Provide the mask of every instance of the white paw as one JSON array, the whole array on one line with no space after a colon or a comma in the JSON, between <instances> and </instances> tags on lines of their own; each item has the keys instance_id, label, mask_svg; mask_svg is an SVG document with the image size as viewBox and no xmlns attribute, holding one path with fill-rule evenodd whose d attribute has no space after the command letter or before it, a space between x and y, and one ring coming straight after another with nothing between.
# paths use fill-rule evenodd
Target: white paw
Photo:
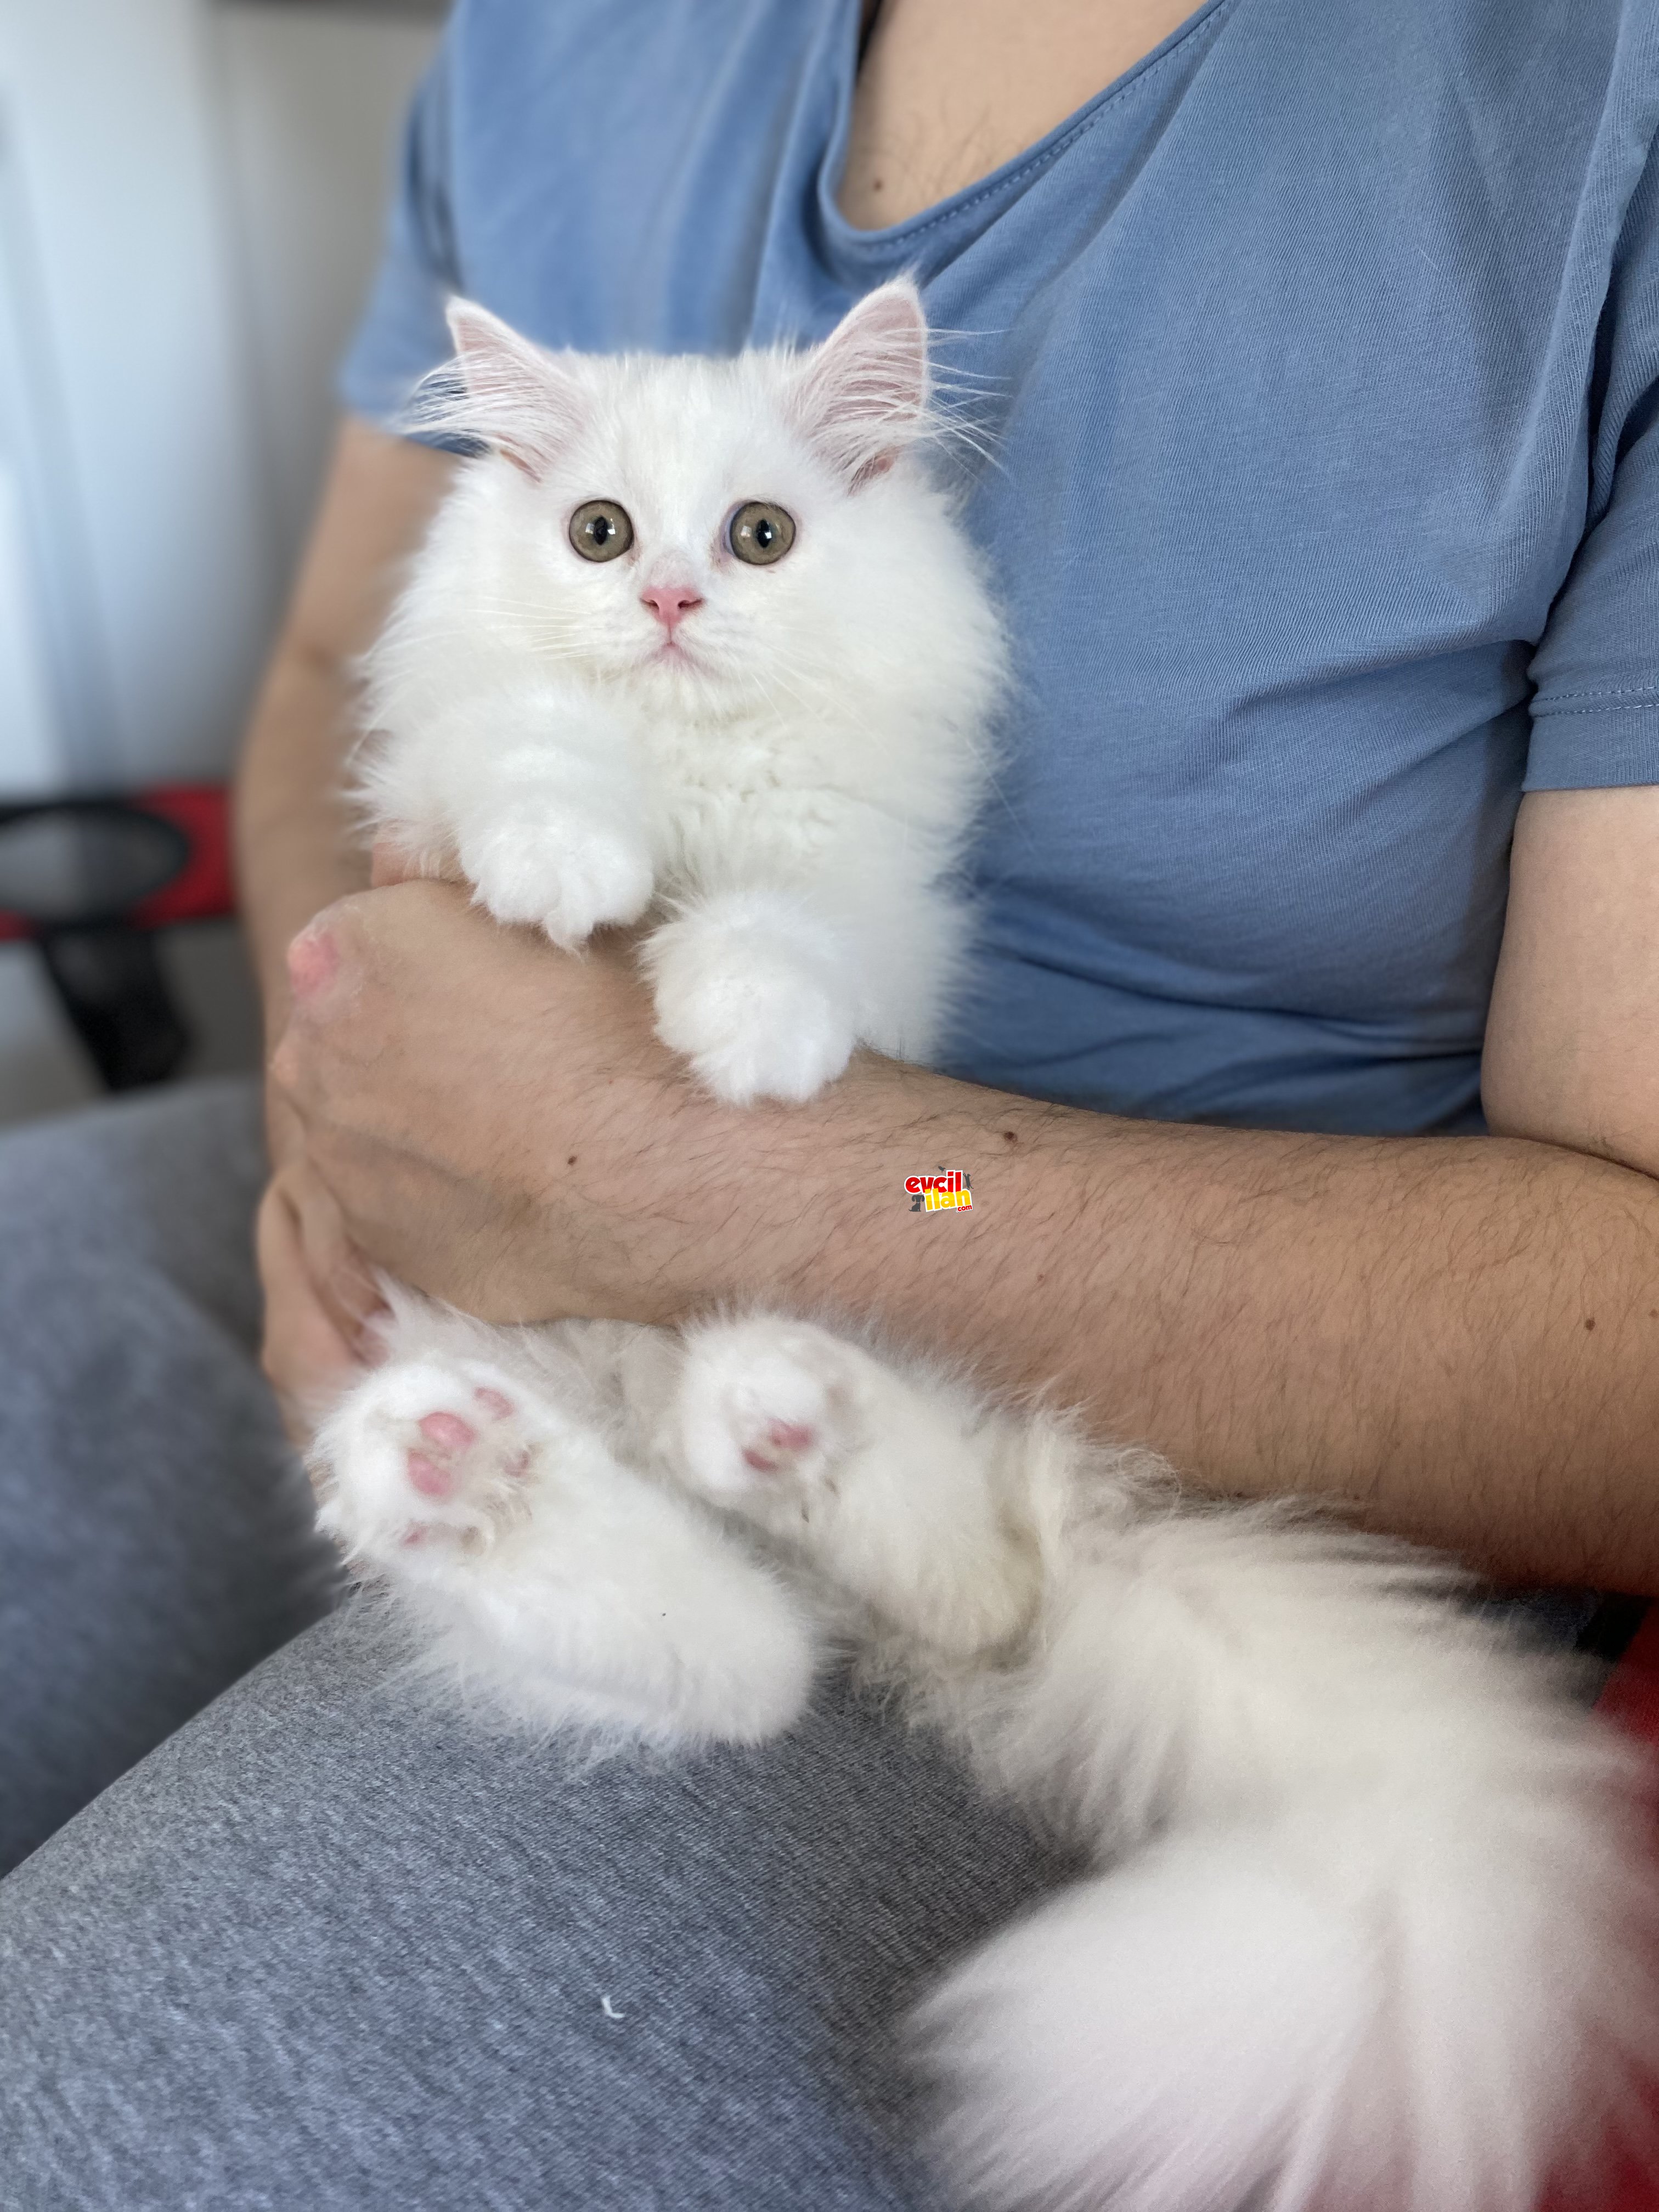
<instances>
[{"instance_id":1,"label":"white paw","mask_svg":"<svg viewBox=\"0 0 1659 2212\"><path fill-rule=\"evenodd\" d=\"M813 1492L833 1488L836 1468L863 1441L852 1364L832 1339L817 1330L775 1320L712 1326L690 1336L673 1415L671 1448L683 1477L716 1502L766 1510L776 1504L798 1516Z\"/></svg>"},{"instance_id":2,"label":"white paw","mask_svg":"<svg viewBox=\"0 0 1659 2212\"><path fill-rule=\"evenodd\" d=\"M459 844L459 860L479 900L498 921L540 927L554 942L568 950L581 945L600 927L636 921L649 905L655 884L649 855L641 840L574 811L550 819L532 812L472 826Z\"/></svg>"},{"instance_id":3,"label":"white paw","mask_svg":"<svg viewBox=\"0 0 1659 2212\"><path fill-rule=\"evenodd\" d=\"M797 946L750 927L727 930L711 927L700 917L687 917L655 933L647 954L654 984L658 1034L671 1048L689 1059L709 1090L726 1102L744 1105L763 1097L798 1103L807 1100L844 1071L857 1038L853 1009L828 970Z\"/></svg>"},{"instance_id":4,"label":"white paw","mask_svg":"<svg viewBox=\"0 0 1659 2212\"><path fill-rule=\"evenodd\" d=\"M319 1432L313 1456L325 1496L318 1520L351 1557L381 1560L428 1550L434 1557L486 1548L527 1513L540 1454L562 1434L562 1425L509 1377L482 1361L403 1361L374 1373L356 1387Z\"/></svg>"}]
</instances>

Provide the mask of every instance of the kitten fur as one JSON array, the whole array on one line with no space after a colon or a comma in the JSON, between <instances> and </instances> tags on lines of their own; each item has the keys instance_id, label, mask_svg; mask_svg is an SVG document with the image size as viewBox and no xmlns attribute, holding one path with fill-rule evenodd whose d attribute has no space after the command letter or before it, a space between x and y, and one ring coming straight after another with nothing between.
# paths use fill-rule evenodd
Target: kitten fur
<instances>
[{"instance_id":1,"label":"kitten fur","mask_svg":"<svg viewBox=\"0 0 1659 2212\"><path fill-rule=\"evenodd\" d=\"M828 1657L848 1652L1095 1870L961 1962L920 2011L913 2046L936 2087L936 2153L964 2203L1121 2212L1530 2212L1550 2172L1623 2118L1657 2053L1648 1768L1638 1752L1577 1707L1571 1679L1468 1607L1450 1568L1292 1509L1192 1502L1150 1454L1102 1448L1052 1410L1002 1405L958 1375L802 1320L760 1313L664 1333L608 1323L493 1329L389 1285L384 1363L350 1391L318 1433L323 1525L408 1613L433 1669L501 1719L589 1747L765 1741L798 1718ZM370 663L363 788L374 824L428 867L459 867L491 913L574 946L605 923L641 922L660 1033L724 1098L805 1098L839 1073L855 1042L923 1060L939 1041L969 927L955 871L987 781L1006 653L982 577L926 463L934 430L921 301L905 282L871 294L820 348L714 361L547 356L474 306L453 308L458 364L426 398L423 422L477 443ZM726 518L758 498L794 519L797 542L773 567L744 568L729 550ZM600 498L627 510L635 539L620 558L584 562L566 535L574 510ZM668 627L644 592L698 602Z\"/></svg>"},{"instance_id":2,"label":"kitten fur","mask_svg":"<svg viewBox=\"0 0 1659 2212\"><path fill-rule=\"evenodd\" d=\"M547 356L469 305L452 311L461 367L422 410L428 428L495 440L495 452L464 473L368 665L368 741L359 770L375 826L427 867L457 864L490 912L574 947L599 927L659 917L645 948L661 1034L723 1097L805 1099L842 1071L856 1041L916 1060L933 1051L961 963L968 912L951 878L989 773L988 730L1006 671L1002 635L971 550L915 456L931 432L925 332L911 291L892 286L865 301L828 344L802 357L756 351L723 361ZM797 543L775 567L744 566L721 543L726 517L753 497L776 501L796 520ZM567 538L572 510L599 496L617 501L633 520L633 550L610 562L583 561ZM642 592L672 587L699 597L670 647Z\"/></svg>"}]
</instances>

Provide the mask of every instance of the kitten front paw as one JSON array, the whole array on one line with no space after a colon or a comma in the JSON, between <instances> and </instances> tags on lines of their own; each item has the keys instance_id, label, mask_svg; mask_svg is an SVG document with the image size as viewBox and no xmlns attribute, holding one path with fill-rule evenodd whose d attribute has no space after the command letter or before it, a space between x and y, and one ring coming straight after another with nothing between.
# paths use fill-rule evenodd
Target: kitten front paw
<instances>
[{"instance_id":1,"label":"kitten front paw","mask_svg":"<svg viewBox=\"0 0 1659 2212\"><path fill-rule=\"evenodd\" d=\"M539 927L564 950L580 946L599 927L635 922L649 906L655 885L651 860L642 841L598 821L571 812L550 821L534 817L502 820L474 830L459 842L459 860L480 902L498 921Z\"/></svg>"},{"instance_id":2,"label":"kitten front paw","mask_svg":"<svg viewBox=\"0 0 1659 2212\"><path fill-rule=\"evenodd\" d=\"M690 1335L672 1420L670 1452L682 1477L714 1501L769 1517L774 1507L799 1518L813 1492L834 1487L835 1469L864 1441L852 1362L827 1334L807 1326L763 1318L751 1322L712 1325Z\"/></svg>"},{"instance_id":3,"label":"kitten front paw","mask_svg":"<svg viewBox=\"0 0 1659 2212\"><path fill-rule=\"evenodd\" d=\"M318 1522L354 1560L418 1568L486 1549L527 1515L538 1455L556 1437L560 1425L507 1376L482 1361L402 1361L373 1373L357 1386L320 1431L312 1456L325 1495Z\"/></svg>"},{"instance_id":4,"label":"kitten front paw","mask_svg":"<svg viewBox=\"0 0 1659 2212\"><path fill-rule=\"evenodd\" d=\"M843 1073L857 1039L853 1009L823 964L809 959L796 945L754 928L725 929L694 915L665 926L651 939L646 957L654 985L658 1035L669 1048L690 1060L700 1078L718 1098L744 1105L766 1097L800 1103Z\"/></svg>"}]
</instances>

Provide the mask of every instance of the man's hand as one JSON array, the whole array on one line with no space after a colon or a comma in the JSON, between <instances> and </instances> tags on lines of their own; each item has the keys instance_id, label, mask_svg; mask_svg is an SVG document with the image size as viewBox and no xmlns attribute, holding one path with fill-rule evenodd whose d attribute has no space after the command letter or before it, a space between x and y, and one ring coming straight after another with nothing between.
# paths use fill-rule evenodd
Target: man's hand
<instances>
[{"instance_id":1,"label":"man's hand","mask_svg":"<svg viewBox=\"0 0 1659 2212\"><path fill-rule=\"evenodd\" d=\"M652 1009L625 943L598 944L579 957L558 954L534 933L501 929L453 884L410 880L337 902L296 939L290 961L294 1012L271 1064L277 1094L304 1127L307 1158L338 1203L344 1237L392 1273L489 1319L539 1320L584 1314L665 1321L687 1309L702 1279L711 1185L740 1181L754 1118L708 1102L653 1033ZM705 1205L690 1203L687 1178L697 1182Z\"/></svg>"},{"instance_id":2,"label":"man's hand","mask_svg":"<svg viewBox=\"0 0 1659 2212\"><path fill-rule=\"evenodd\" d=\"M302 1127L273 1097L270 1113L272 1152L279 1162L261 1201L256 1221L256 1257L265 1303L261 1363L273 1387L290 1439L303 1449L320 1415L362 1370L372 1351L364 1327L381 1304L370 1268L349 1242L337 1205L305 1156Z\"/></svg>"},{"instance_id":3,"label":"man's hand","mask_svg":"<svg viewBox=\"0 0 1659 2212\"><path fill-rule=\"evenodd\" d=\"M290 1441L302 1449L310 1440L318 1415L329 1401L341 1393L362 1367L344 1325L330 1309L316 1286L305 1252L300 1206L281 1177L273 1179L262 1200L256 1222L256 1253L264 1300L264 1328L260 1362L274 1389Z\"/></svg>"},{"instance_id":4,"label":"man's hand","mask_svg":"<svg viewBox=\"0 0 1659 2212\"><path fill-rule=\"evenodd\" d=\"M346 751L356 722L356 663L385 618L402 559L416 546L453 471L450 458L350 422L339 435L321 512L250 731L234 810L240 900L265 999L268 1037L274 1040L286 1022L285 949L296 931L319 908L365 883L367 871L342 798ZM336 1394L356 1358L359 1323L374 1297L368 1274L349 1252L337 1208L305 1158L303 1127L268 1092L268 1126L275 1176L259 1212L257 1248L267 1305L264 1359L295 1441L303 1442L313 1408Z\"/></svg>"}]
</instances>

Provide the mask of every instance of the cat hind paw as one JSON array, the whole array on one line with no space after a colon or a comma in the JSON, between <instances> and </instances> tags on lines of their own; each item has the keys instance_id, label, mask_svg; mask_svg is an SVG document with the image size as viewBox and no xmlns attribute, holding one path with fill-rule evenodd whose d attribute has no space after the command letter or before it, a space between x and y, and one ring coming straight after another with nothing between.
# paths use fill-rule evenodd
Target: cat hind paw
<instances>
[{"instance_id":1,"label":"cat hind paw","mask_svg":"<svg viewBox=\"0 0 1659 2212\"><path fill-rule=\"evenodd\" d=\"M836 1468L862 1440L849 1364L841 1347L816 1330L763 1322L716 1326L690 1338L676 1406L678 1458L693 1486L716 1502L762 1510L793 1498L795 1510L813 1492L833 1488Z\"/></svg>"},{"instance_id":2,"label":"cat hind paw","mask_svg":"<svg viewBox=\"0 0 1659 2212\"><path fill-rule=\"evenodd\" d=\"M320 1432L313 1455L325 1494L319 1522L350 1557L380 1562L416 1551L482 1550L527 1511L527 1494L547 1427L510 1379L483 1362L407 1361L377 1371L358 1385Z\"/></svg>"}]
</instances>

